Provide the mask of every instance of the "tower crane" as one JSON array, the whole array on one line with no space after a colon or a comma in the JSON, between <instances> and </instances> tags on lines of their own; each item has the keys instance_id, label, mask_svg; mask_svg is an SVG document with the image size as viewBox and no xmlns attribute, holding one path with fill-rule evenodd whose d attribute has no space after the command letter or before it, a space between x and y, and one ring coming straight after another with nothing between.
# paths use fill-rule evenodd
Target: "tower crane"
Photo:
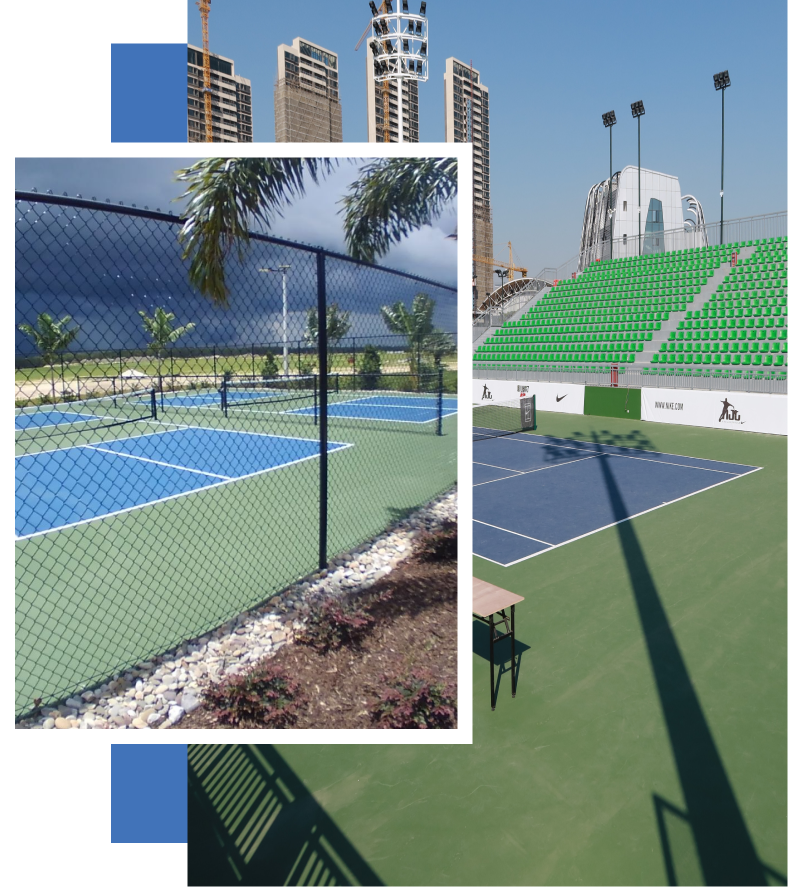
<instances>
[{"instance_id":1,"label":"tower crane","mask_svg":"<svg viewBox=\"0 0 788 887\"><path fill-rule=\"evenodd\" d=\"M507 269L510 281L514 279L514 272L519 271L523 277L527 277L527 268L517 266L513 264L512 246L511 242L508 242L509 258L509 264L497 261L493 258L473 255L473 261L492 266Z\"/></svg>"},{"instance_id":2,"label":"tower crane","mask_svg":"<svg viewBox=\"0 0 788 887\"><path fill-rule=\"evenodd\" d=\"M197 0L196 4L200 12L202 23L203 67L203 90L205 118L205 142L213 142L212 123L211 90L211 82L208 27L208 18L211 6L211 0Z\"/></svg>"}]
</instances>

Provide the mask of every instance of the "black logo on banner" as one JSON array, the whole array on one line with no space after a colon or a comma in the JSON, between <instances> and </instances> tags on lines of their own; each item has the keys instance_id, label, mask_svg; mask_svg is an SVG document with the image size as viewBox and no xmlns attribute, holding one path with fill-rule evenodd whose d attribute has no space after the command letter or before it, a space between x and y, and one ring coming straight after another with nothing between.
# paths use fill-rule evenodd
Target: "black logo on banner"
<instances>
[{"instance_id":1,"label":"black logo on banner","mask_svg":"<svg viewBox=\"0 0 788 887\"><path fill-rule=\"evenodd\" d=\"M556 394L556 402L559 402L564 399L567 395L562 395L564 396L558 397Z\"/></svg>"},{"instance_id":2,"label":"black logo on banner","mask_svg":"<svg viewBox=\"0 0 788 887\"><path fill-rule=\"evenodd\" d=\"M493 400L492 395L486 384L484 384L481 399L488 399Z\"/></svg>"},{"instance_id":3,"label":"black logo on banner","mask_svg":"<svg viewBox=\"0 0 788 887\"><path fill-rule=\"evenodd\" d=\"M527 395L529 391L529 386L527 385L518 385L517 388L518 393L522 396Z\"/></svg>"},{"instance_id":4,"label":"black logo on banner","mask_svg":"<svg viewBox=\"0 0 788 887\"><path fill-rule=\"evenodd\" d=\"M722 422L724 420L732 422L736 422L740 424L744 424L742 418L733 405L726 398L722 401L723 407L718 422Z\"/></svg>"}]
</instances>

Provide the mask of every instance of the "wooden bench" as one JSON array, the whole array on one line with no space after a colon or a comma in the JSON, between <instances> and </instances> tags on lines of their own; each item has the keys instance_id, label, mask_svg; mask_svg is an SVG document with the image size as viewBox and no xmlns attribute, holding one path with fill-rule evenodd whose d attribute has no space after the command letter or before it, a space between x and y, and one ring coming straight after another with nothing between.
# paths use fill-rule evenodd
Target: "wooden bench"
<instances>
[{"instance_id":1,"label":"wooden bench","mask_svg":"<svg viewBox=\"0 0 788 887\"><path fill-rule=\"evenodd\" d=\"M523 601L523 597L475 577L473 581L473 614L488 620L490 633L490 668L491 708L495 710L495 688L494 643L511 637L511 666L512 698L516 695L514 660L515 660L515 630L514 619L516 603ZM507 632L496 632L496 626L505 624ZM510 617L506 616L505 609L510 606ZM495 615L500 615L502 619L495 621Z\"/></svg>"}]
</instances>

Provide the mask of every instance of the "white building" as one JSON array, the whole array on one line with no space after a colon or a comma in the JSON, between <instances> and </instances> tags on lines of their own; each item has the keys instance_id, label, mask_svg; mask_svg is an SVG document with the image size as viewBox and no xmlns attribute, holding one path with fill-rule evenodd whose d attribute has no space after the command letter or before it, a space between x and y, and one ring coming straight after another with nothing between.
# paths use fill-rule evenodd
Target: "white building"
<instances>
[{"instance_id":1,"label":"white building","mask_svg":"<svg viewBox=\"0 0 788 887\"><path fill-rule=\"evenodd\" d=\"M699 222L703 219L702 206L689 195L682 196L678 177L640 167L640 198L638 194L638 167L628 166L612 176L612 199L609 200L609 178L590 188L586 202L580 246L580 267L585 267L597 259L617 258L623 256L661 252L666 249L663 232L683 230L685 226L683 200L695 201Z\"/></svg>"}]
</instances>

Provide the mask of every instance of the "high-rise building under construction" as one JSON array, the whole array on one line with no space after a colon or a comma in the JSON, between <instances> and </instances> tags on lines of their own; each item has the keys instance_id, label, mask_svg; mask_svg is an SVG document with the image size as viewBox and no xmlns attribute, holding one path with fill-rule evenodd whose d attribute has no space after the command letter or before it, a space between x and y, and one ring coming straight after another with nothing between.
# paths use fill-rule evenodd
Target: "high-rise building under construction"
<instances>
[{"instance_id":1,"label":"high-rise building under construction","mask_svg":"<svg viewBox=\"0 0 788 887\"><path fill-rule=\"evenodd\" d=\"M481 83L479 71L453 57L447 59L444 77L445 103L445 138L447 142L473 142L473 255L491 259L493 254L493 230L490 197L489 124L489 90ZM493 291L493 265L474 262L474 275L477 304Z\"/></svg>"},{"instance_id":2,"label":"high-rise building under construction","mask_svg":"<svg viewBox=\"0 0 788 887\"><path fill-rule=\"evenodd\" d=\"M367 125L369 142L419 142L419 106L418 79L392 79L385 84L374 80L374 71L375 59L371 46L375 38L367 40L366 71L367 93ZM386 115L386 90L388 90L388 115ZM388 127L388 137L385 136Z\"/></svg>"},{"instance_id":3,"label":"high-rise building under construction","mask_svg":"<svg viewBox=\"0 0 788 887\"><path fill-rule=\"evenodd\" d=\"M210 52L211 85L211 112L213 135L213 142L249 142L253 141L251 81L234 74L234 60ZM187 100L188 104L188 142L205 142L205 103L203 93L203 51L197 47L188 44Z\"/></svg>"},{"instance_id":4,"label":"high-rise building under construction","mask_svg":"<svg viewBox=\"0 0 788 887\"><path fill-rule=\"evenodd\" d=\"M338 80L338 64L337 55L318 45L296 37L291 46L283 44L278 46L277 78L274 93L275 117L275 138L277 142L342 142L342 119Z\"/></svg>"}]
</instances>

